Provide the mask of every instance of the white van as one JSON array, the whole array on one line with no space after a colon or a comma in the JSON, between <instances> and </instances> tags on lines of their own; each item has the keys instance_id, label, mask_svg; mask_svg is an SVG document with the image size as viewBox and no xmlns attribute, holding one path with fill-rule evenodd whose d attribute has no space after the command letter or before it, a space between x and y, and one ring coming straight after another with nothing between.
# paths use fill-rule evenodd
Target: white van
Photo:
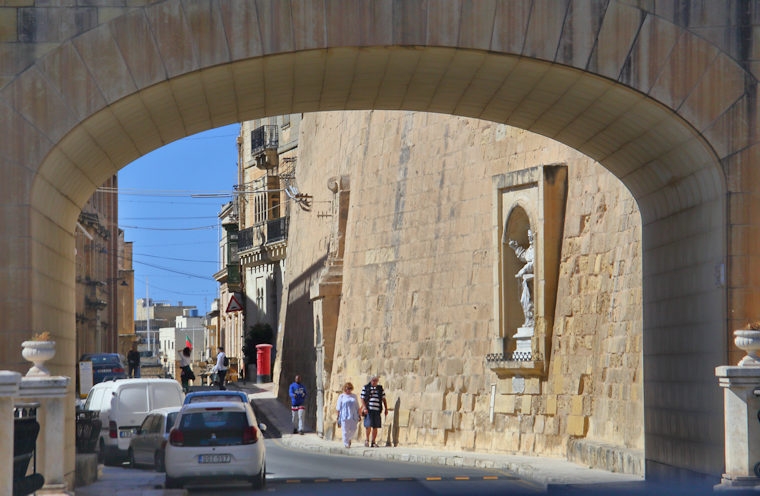
<instances>
[{"instance_id":1,"label":"white van","mask_svg":"<svg viewBox=\"0 0 760 496\"><path fill-rule=\"evenodd\" d=\"M140 425L151 410L173 406L182 406L184 399L184 394L180 385L176 380L168 379L138 378L140 379L123 379L96 384L90 391L84 406L85 410L98 411L102 426L97 446L99 461L108 465L114 465L126 460L131 437L135 434Z\"/></svg>"}]
</instances>

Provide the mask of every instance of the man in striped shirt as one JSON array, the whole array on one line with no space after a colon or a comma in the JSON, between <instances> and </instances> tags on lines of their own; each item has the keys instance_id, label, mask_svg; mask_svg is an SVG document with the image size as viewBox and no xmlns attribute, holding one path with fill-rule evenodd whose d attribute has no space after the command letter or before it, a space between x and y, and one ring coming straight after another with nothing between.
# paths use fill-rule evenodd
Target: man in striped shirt
<instances>
[{"instance_id":1,"label":"man in striped shirt","mask_svg":"<svg viewBox=\"0 0 760 496\"><path fill-rule=\"evenodd\" d=\"M378 429L382 427L382 422L381 413L383 406L385 409L385 415L387 418L388 412L387 402L383 388L379 383L379 376L373 376L368 384L364 385L361 392L361 413L366 416L364 422L366 430L365 446L370 446L370 433L371 435L371 447L377 447L376 441Z\"/></svg>"}]
</instances>

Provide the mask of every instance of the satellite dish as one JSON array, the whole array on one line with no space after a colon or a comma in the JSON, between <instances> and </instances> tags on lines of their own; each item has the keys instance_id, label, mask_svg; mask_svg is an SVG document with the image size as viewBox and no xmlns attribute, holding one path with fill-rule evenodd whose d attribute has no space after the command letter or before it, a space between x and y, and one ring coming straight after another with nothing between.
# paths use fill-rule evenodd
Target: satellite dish
<instances>
[{"instance_id":1,"label":"satellite dish","mask_svg":"<svg viewBox=\"0 0 760 496\"><path fill-rule=\"evenodd\" d=\"M296 187L292 185L288 185L285 189L286 194L290 197L290 198L295 199L296 195L298 195L299 191L298 191L297 187Z\"/></svg>"}]
</instances>

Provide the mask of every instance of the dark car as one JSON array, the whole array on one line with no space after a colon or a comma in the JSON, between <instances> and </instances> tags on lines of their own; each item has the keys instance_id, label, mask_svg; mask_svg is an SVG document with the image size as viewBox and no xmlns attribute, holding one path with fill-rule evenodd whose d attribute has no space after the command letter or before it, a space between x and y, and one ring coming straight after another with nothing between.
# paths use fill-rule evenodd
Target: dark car
<instances>
[{"instance_id":1,"label":"dark car","mask_svg":"<svg viewBox=\"0 0 760 496\"><path fill-rule=\"evenodd\" d=\"M121 354L117 353L96 353L94 354L85 354L80 358L79 362L88 361L92 362L93 378L93 385L108 380L119 379L123 379L127 378L127 373L128 369L125 357Z\"/></svg>"}]
</instances>

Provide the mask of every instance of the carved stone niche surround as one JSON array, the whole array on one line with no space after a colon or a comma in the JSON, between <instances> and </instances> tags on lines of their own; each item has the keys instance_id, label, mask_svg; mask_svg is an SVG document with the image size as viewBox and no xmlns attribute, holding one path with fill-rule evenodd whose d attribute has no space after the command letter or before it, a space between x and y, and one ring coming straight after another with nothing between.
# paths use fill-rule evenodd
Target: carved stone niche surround
<instances>
[{"instance_id":1,"label":"carved stone niche surround","mask_svg":"<svg viewBox=\"0 0 760 496\"><path fill-rule=\"evenodd\" d=\"M496 337L493 341L492 352L486 358L487 368L496 373L499 378L534 376L545 377L551 354L552 331L554 322L567 193L567 165L554 164L534 167L514 172L493 176L493 238L495 258L494 271L494 318ZM525 319L519 300L519 282L514 276L523 264L508 245L509 239L515 239L523 248L528 246L527 229L533 230L535 255L534 263L533 296L535 326L531 343L531 357L513 360L515 348L514 336Z\"/></svg>"}]
</instances>

